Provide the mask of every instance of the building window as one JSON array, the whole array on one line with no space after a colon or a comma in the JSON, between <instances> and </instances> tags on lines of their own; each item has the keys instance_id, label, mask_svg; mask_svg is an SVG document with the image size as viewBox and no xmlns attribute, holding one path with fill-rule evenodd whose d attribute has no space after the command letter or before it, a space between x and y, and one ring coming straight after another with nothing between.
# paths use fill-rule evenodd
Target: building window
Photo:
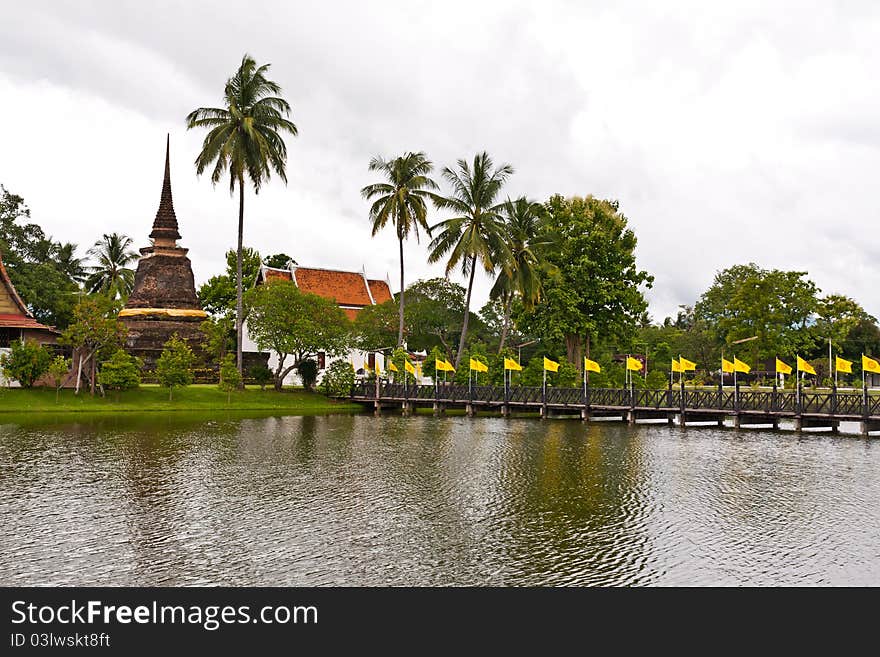
<instances>
[{"instance_id":1,"label":"building window","mask_svg":"<svg viewBox=\"0 0 880 657\"><path fill-rule=\"evenodd\" d=\"M368 354L368 364L369 368L373 371L375 371L376 358L376 354L372 352Z\"/></svg>"},{"instance_id":2,"label":"building window","mask_svg":"<svg viewBox=\"0 0 880 657\"><path fill-rule=\"evenodd\" d=\"M326 356L325 352L321 351L317 353L317 361L318 369L321 370L325 369L326 365Z\"/></svg>"}]
</instances>

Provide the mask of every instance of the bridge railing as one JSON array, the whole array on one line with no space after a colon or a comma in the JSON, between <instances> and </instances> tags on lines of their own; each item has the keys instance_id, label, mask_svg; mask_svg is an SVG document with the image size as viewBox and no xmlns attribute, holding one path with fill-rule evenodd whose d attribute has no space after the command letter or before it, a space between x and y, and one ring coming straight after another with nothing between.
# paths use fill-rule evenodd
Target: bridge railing
<instances>
[{"instance_id":1,"label":"bridge railing","mask_svg":"<svg viewBox=\"0 0 880 657\"><path fill-rule=\"evenodd\" d=\"M647 409L670 410L680 409L731 412L758 412L876 417L880 415L880 396L855 392L835 393L802 392L799 396L794 391L786 390L763 391L723 389L699 390L674 388L668 389L652 389L564 388L548 387L545 392L541 387L514 386L506 390L499 386L473 386L454 384L424 385L407 385L384 382L379 385L379 398L386 399L456 403L470 402L535 406L544 403L550 405L625 408L631 407ZM374 399L377 393L375 381L354 383L350 393L353 398Z\"/></svg>"}]
</instances>

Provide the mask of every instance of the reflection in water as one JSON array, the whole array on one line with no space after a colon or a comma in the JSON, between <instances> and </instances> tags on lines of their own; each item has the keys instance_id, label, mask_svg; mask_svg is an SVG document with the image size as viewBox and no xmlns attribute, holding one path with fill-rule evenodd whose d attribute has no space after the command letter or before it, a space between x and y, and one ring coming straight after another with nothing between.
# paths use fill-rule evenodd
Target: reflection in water
<instances>
[{"instance_id":1,"label":"reflection in water","mask_svg":"<svg viewBox=\"0 0 880 657\"><path fill-rule=\"evenodd\" d=\"M117 585L330 585L784 584L880 584L880 508L880 447L868 439L725 430L493 418L368 416L241 417L151 416L0 423L0 584Z\"/></svg>"}]
</instances>

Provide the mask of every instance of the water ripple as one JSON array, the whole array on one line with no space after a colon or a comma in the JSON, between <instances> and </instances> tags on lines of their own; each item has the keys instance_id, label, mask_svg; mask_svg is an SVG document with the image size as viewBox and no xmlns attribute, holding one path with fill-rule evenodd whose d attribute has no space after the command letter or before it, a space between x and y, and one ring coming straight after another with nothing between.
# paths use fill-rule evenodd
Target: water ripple
<instances>
[{"instance_id":1,"label":"water ripple","mask_svg":"<svg viewBox=\"0 0 880 657\"><path fill-rule=\"evenodd\" d=\"M637 426L524 419L334 416L212 420L120 418L60 424L0 425L0 578L1 584L110 585L762 585L880 585L880 446L858 438L655 425Z\"/></svg>"}]
</instances>

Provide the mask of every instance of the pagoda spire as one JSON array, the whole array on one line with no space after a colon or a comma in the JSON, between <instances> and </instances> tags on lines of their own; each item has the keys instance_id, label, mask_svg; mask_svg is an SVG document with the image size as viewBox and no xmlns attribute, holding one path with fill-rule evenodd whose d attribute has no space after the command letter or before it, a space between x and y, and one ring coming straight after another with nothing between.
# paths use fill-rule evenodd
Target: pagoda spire
<instances>
[{"instance_id":1,"label":"pagoda spire","mask_svg":"<svg viewBox=\"0 0 880 657\"><path fill-rule=\"evenodd\" d=\"M166 155L164 177L159 207L154 222L152 231L149 236L157 246L176 246L176 240L181 237L178 231L178 225L173 205L170 177L170 133L166 140Z\"/></svg>"}]
</instances>

